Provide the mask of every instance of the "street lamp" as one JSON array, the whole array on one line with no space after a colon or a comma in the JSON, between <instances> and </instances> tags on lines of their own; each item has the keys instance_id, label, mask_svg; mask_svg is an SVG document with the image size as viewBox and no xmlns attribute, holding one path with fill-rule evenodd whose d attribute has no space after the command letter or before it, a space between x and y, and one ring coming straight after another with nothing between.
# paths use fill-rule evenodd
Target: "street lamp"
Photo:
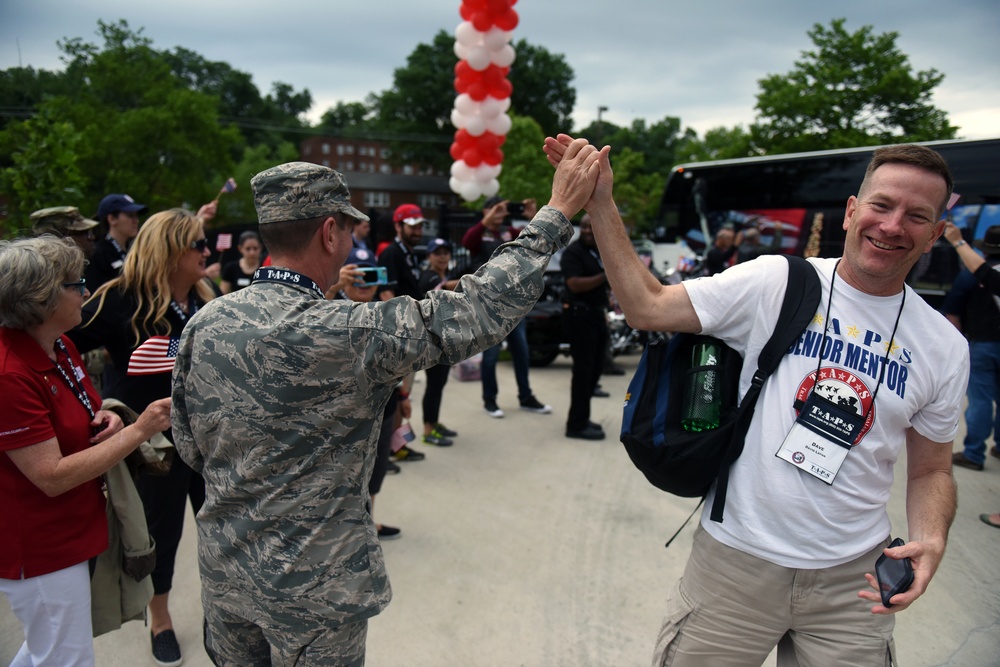
<instances>
[{"instance_id":1,"label":"street lamp","mask_svg":"<svg viewBox=\"0 0 1000 667\"><path fill-rule=\"evenodd\" d=\"M603 105L598 107L597 114L597 119L596 123L597 135L595 139L595 144L600 146L603 132L602 123L602 113L608 111L608 107Z\"/></svg>"}]
</instances>

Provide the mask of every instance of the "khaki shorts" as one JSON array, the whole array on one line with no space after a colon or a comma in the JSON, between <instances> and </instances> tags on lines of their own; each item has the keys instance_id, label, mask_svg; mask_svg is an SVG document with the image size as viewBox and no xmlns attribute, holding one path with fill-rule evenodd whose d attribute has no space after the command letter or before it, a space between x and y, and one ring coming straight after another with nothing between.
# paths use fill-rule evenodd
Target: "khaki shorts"
<instances>
[{"instance_id":1,"label":"khaki shorts","mask_svg":"<svg viewBox=\"0 0 1000 667\"><path fill-rule=\"evenodd\" d=\"M742 667L761 664L777 645L779 667L824 667L840 665L883 667L892 665L894 616L871 614L872 604L856 595L868 585L863 574L874 571L874 564L889 540L851 562L829 568L814 570L785 568L721 544L699 526L695 531L692 552L681 579L672 586L667 595L667 612L653 655L652 667L725 666Z\"/></svg>"}]
</instances>

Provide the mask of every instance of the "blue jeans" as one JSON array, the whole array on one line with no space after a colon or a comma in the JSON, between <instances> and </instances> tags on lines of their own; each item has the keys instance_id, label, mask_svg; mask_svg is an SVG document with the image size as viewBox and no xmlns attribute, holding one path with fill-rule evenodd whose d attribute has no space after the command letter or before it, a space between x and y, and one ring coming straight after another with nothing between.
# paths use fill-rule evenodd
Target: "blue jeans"
<instances>
[{"instance_id":1,"label":"blue jeans","mask_svg":"<svg viewBox=\"0 0 1000 667\"><path fill-rule=\"evenodd\" d=\"M970 373L967 392L968 406L965 415L967 433L964 442L964 453L967 459L982 465L985 461L986 441L990 435L1000 433L1000 411L994 411L995 404L1000 392L1000 342L980 342L970 341Z\"/></svg>"},{"instance_id":2,"label":"blue jeans","mask_svg":"<svg viewBox=\"0 0 1000 667\"><path fill-rule=\"evenodd\" d=\"M512 358L518 389L519 402L529 398L533 395L528 380L529 357L529 351L526 333L526 324L523 318L511 332L506 339ZM484 351L481 366L482 396L484 401L495 401L498 394L498 386L496 374L496 366L501 349L499 344Z\"/></svg>"}]
</instances>

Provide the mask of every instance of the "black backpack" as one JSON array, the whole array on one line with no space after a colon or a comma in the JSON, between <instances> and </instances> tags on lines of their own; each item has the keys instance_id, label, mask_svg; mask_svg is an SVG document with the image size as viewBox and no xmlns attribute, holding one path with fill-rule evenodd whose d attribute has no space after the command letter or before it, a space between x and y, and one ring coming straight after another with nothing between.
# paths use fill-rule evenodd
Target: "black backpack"
<instances>
[{"instance_id":1,"label":"black backpack","mask_svg":"<svg viewBox=\"0 0 1000 667\"><path fill-rule=\"evenodd\" d=\"M821 284L816 271L801 257L787 256L789 269L788 284L774 333L761 351L751 386L742 401L738 400L738 387L743 360L737 352L716 338L682 333L651 339L645 350L626 394L621 439L632 461L652 485L673 495L704 498L714 481L718 481L710 519L722 522L730 467L742 452L744 441L762 386L815 315L821 293ZM707 341L717 344L722 352L717 380L722 386L722 408L719 428L693 433L681 427L681 408L686 376L692 372L692 353L694 346Z\"/></svg>"}]
</instances>

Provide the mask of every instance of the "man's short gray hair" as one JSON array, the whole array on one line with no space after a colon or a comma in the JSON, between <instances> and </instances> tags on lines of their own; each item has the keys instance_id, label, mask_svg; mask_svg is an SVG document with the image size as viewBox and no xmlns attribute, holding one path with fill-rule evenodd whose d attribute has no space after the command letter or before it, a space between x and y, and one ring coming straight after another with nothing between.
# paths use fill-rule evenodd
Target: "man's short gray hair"
<instances>
[{"instance_id":1,"label":"man's short gray hair","mask_svg":"<svg viewBox=\"0 0 1000 667\"><path fill-rule=\"evenodd\" d=\"M63 283L77 281L82 277L85 263L83 252L73 241L46 234L39 237L0 242L0 326L23 330L42 324L54 311L64 290Z\"/></svg>"}]
</instances>

